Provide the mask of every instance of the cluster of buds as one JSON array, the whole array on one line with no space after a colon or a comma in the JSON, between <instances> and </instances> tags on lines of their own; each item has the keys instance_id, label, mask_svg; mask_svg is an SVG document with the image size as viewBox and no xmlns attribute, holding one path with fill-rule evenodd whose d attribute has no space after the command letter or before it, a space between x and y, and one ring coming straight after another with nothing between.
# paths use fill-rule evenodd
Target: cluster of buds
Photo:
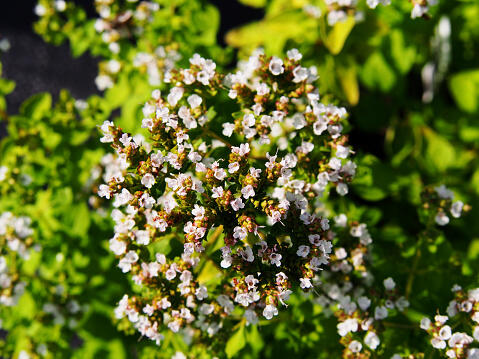
<instances>
[{"instance_id":1,"label":"cluster of buds","mask_svg":"<svg viewBox=\"0 0 479 359\"><path fill-rule=\"evenodd\" d=\"M149 144L137 140L107 120L101 127L103 143L110 143L116 152L119 168L128 170L108 177L99 187L98 195L114 202L115 235L110 241L110 248L118 257L121 271L131 273L136 284L141 288L138 295L124 297L117 312L118 318L127 317L142 334L158 342L162 339L161 330L168 328L173 331L195 327L213 336L222 326L222 321L233 312L242 312L249 323L255 323L261 318L271 319L278 314L278 307L285 306L293 290L299 288L309 292L315 276L329 263L334 235L327 219L321 212L320 197L332 187L342 196L348 193L348 182L354 177L356 165L348 159L351 152L342 130L346 115L345 109L320 103L318 91L313 84L317 77L314 69L300 66L301 54L295 49L288 51L286 59L270 58L258 51L240 65L237 72L224 76L217 72L215 63L196 54L190 60L190 68L170 71L168 79L172 86L165 96L157 89L143 108L142 126L150 132ZM221 280L201 282L201 270L208 261L221 273ZM367 230L356 235L366 242ZM357 265L359 261L359 253L352 255ZM171 243L182 243L181 251ZM157 248L169 248L164 253Z\"/></svg>"},{"instance_id":2,"label":"cluster of buds","mask_svg":"<svg viewBox=\"0 0 479 359\"><path fill-rule=\"evenodd\" d=\"M460 286L454 285L452 290L455 294L455 299L450 302L447 309L447 315L436 315L433 321L426 317L421 320L421 328L426 331L431 336L430 343L434 348L442 351L449 358L461 358L475 359L479 358L479 288L472 289L468 291L463 290ZM458 324L465 323L466 329L472 331L472 336L464 332L453 332L457 325L450 326L446 324L449 320L458 322Z\"/></svg>"},{"instance_id":3,"label":"cluster of buds","mask_svg":"<svg viewBox=\"0 0 479 359\"><path fill-rule=\"evenodd\" d=\"M21 263L19 261L28 259L30 254L29 249L33 244L32 234L34 230L30 229L31 219L25 216L17 217L10 212L5 212L0 215L0 305L11 306L16 304L20 296L23 294L25 283L21 281L21 276L19 272Z\"/></svg>"},{"instance_id":4,"label":"cluster of buds","mask_svg":"<svg viewBox=\"0 0 479 359\"><path fill-rule=\"evenodd\" d=\"M454 193L443 185L432 188L426 188L421 194L423 205L423 209L427 211L429 217L433 217L436 224L443 226L447 225L450 221L448 214L455 218L461 217L463 210L466 211L470 209L470 207L461 201L453 201L454 197Z\"/></svg>"}]
</instances>

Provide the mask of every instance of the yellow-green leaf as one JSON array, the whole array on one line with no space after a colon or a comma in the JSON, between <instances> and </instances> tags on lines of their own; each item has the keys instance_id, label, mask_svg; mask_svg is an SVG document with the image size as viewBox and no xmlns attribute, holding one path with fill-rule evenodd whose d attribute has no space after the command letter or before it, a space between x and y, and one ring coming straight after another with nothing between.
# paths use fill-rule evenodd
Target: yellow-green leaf
<instances>
[{"instance_id":1,"label":"yellow-green leaf","mask_svg":"<svg viewBox=\"0 0 479 359\"><path fill-rule=\"evenodd\" d=\"M237 354L246 344L245 326L245 322L243 320L240 324L239 328L230 338L226 344L226 346L225 350L228 358L230 358Z\"/></svg>"},{"instance_id":2,"label":"yellow-green leaf","mask_svg":"<svg viewBox=\"0 0 479 359\"><path fill-rule=\"evenodd\" d=\"M266 0L239 0L239 2L244 4L248 6L260 8L265 6L267 2Z\"/></svg>"},{"instance_id":3,"label":"yellow-green leaf","mask_svg":"<svg viewBox=\"0 0 479 359\"><path fill-rule=\"evenodd\" d=\"M355 23L354 17L350 16L344 21L338 22L333 26L332 30L328 34L325 43L326 46L331 53L335 55L340 53L344 46L345 42L353 28Z\"/></svg>"},{"instance_id":4,"label":"yellow-green leaf","mask_svg":"<svg viewBox=\"0 0 479 359\"><path fill-rule=\"evenodd\" d=\"M355 65L351 64L350 66L342 67L338 67L338 77L342 88L348 102L352 105L356 105L359 100L359 89L357 75L357 71Z\"/></svg>"},{"instance_id":5,"label":"yellow-green leaf","mask_svg":"<svg viewBox=\"0 0 479 359\"><path fill-rule=\"evenodd\" d=\"M449 87L452 94L458 106L463 110L467 112L476 112L479 108L479 70L475 69L477 70L466 71L456 74L452 76L449 82Z\"/></svg>"}]
</instances>

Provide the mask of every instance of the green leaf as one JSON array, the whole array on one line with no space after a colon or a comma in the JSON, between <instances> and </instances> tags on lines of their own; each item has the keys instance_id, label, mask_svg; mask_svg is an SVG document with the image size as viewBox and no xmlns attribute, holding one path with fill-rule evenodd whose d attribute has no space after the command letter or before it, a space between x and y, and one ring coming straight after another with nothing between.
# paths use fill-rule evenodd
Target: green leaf
<instances>
[{"instance_id":1,"label":"green leaf","mask_svg":"<svg viewBox=\"0 0 479 359\"><path fill-rule=\"evenodd\" d=\"M196 37L196 41L201 40L200 43L206 45L214 45L216 42L216 36L220 21L220 16L218 10L213 5L208 5L204 11L198 12L193 12L193 21L196 25L197 28L201 30L201 35Z\"/></svg>"},{"instance_id":2,"label":"green leaf","mask_svg":"<svg viewBox=\"0 0 479 359\"><path fill-rule=\"evenodd\" d=\"M355 24L354 17L350 16L344 21L337 22L333 27L331 31L329 32L325 41L325 45L331 53L335 55L340 53L344 46L345 42L353 28Z\"/></svg>"},{"instance_id":3,"label":"green leaf","mask_svg":"<svg viewBox=\"0 0 479 359\"><path fill-rule=\"evenodd\" d=\"M338 76L344 93L348 102L352 105L356 105L359 100L359 89L356 68L354 64L350 64L350 66L342 67L338 67Z\"/></svg>"},{"instance_id":4,"label":"green leaf","mask_svg":"<svg viewBox=\"0 0 479 359\"><path fill-rule=\"evenodd\" d=\"M427 143L425 160L433 166L436 170L443 171L452 166L456 161L456 155L455 150L452 144L448 142L445 138L428 128L424 128L424 135Z\"/></svg>"},{"instance_id":5,"label":"green leaf","mask_svg":"<svg viewBox=\"0 0 479 359\"><path fill-rule=\"evenodd\" d=\"M394 184L395 177L394 172L388 164L381 163L379 159L372 155L368 154L358 159L358 172L356 177L352 183L353 190L362 198L371 201L377 201L386 197L392 184Z\"/></svg>"},{"instance_id":6,"label":"green leaf","mask_svg":"<svg viewBox=\"0 0 479 359\"><path fill-rule=\"evenodd\" d=\"M459 108L467 112L476 112L479 108L479 69L461 72L452 76L449 82L449 87L452 94Z\"/></svg>"},{"instance_id":7,"label":"green leaf","mask_svg":"<svg viewBox=\"0 0 479 359\"><path fill-rule=\"evenodd\" d=\"M2 78L0 78L0 94L5 95L9 94L10 93L14 90L15 86L15 82L13 81Z\"/></svg>"},{"instance_id":8,"label":"green leaf","mask_svg":"<svg viewBox=\"0 0 479 359\"><path fill-rule=\"evenodd\" d=\"M306 16L302 11L288 11L276 16L232 30L226 34L226 42L231 46L241 48L245 52L250 52L260 46L264 46L267 53L274 53L279 54L283 49L285 44L288 39L299 39L303 40L306 36L313 34L317 31L317 25L315 20Z\"/></svg>"},{"instance_id":9,"label":"green leaf","mask_svg":"<svg viewBox=\"0 0 479 359\"><path fill-rule=\"evenodd\" d=\"M40 93L31 97L24 102L20 107L20 113L29 118L34 120L38 120L42 118L47 115L48 111L51 109L52 101L51 95L48 93Z\"/></svg>"},{"instance_id":10,"label":"green leaf","mask_svg":"<svg viewBox=\"0 0 479 359\"><path fill-rule=\"evenodd\" d=\"M241 321L239 328L231 337L226 344L226 346L225 350L228 358L231 358L239 352L246 344L245 325L245 321Z\"/></svg>"},{"instance_id":11,"label":"green leaf","mask_svg":"<svg viewBox=\"0 0 479 359\"><path fill-rule=\"evenodd\" d=\"M391 90L394 85L396 81L396 75L392 68L386 61L383 56L380 52L375 52L367 59L360 74L361 79L368 88L375 89L379 89L385 92Z\"/></svg>"},{"instance_id":12,"label":"green leaf","mask_svg":"<svg viewBox=\"0 0 479 359\"><path fill-rule=\"evenodd\" d=\"M260 8L266 6L267 2L267 0L239 0L239 2L244 4L248 6Z\"/></svg>"},{"instance_id":13,"label":"green leaf","mask_svg":"<svg viewBox=\"0 0 479 359\"><path fill-rule=\"evenodd\" d=\"M390 46L391 56L394 61L394 64L400 73L404 74L410 70L414 63L416 56L416 51L414 47L410 46L406 46L403 33L400 30L396 29L391 32L390 38Z\"/></svg>"}]
</instances>

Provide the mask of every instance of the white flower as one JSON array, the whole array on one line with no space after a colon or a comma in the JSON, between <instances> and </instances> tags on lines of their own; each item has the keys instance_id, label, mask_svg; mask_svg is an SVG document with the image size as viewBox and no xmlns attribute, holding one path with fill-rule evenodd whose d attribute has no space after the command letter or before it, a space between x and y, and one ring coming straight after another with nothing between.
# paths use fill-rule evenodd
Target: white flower
<instances>
[{"instance_id":1,"label":"white flower","mask_svg":"<svg viewBox=\"0 0 479 359\"><path fill-rule=\"evenodd\" d=\"M442 340L447 340L451 338L452 334L451 327L447 325L444 325L440 330L438 334L438 338Z\"/></svg>"},{"instance_id":2,"label":"white flower","mask_svg":"<svg viewBox=\"0 0 479 359\"><path fill-rule=\"evenodd\" d=\"M282 74L284 71L283 62L280 58L273 56L269 64L269 69L272 74L276 76Z\"/></svg>"},{"instance_id":3,"label":"white flower","mask_svg":"<svg viewBox=\"0 0 479 359\"><path fill-rule=\"evenodd\" d=\"M442 325L447 322L448 318L449 320L448 316L442 315L438 315L440 314L436 315L435 314L434 320L435 318L435 321L441 325Z\"/></svg>"},{"instance_id":4,"label":"white flower","mask_svg":"<svg viewBox=\"0 0 479 359\"><path fill-rule=\"evenodd\" d=\"M199 106L202 102L202 98L199 96L195 94L189 96L187 100L191 108L193 109Z\"/></svg>"},{"instance_id":5,"label":"white flower","mask_svg":"<svg viewBox=\"0 0 479 359\"><path fill-rule=\"evenodd\" d=\"M246 309L248 310L245 310L244 316L246 319L248 324L253 324L253 325L257 324L259 320L255 311L251 309Z\"/></svg>"},{"instance_id":6,"label":"white flower","mask_svg":"<svg viewBox=\"0 0 479 359\"><path fill-rule=\"evenodd\" d=\"M307 80L309 73L308 69L301 66L297 66L293 71L294 79L293 77L293 82L296 83L298 83Z\"/></svg>"},{"instance_id":7,"label":"white flower","mask_svg":"<svg viewBox=\"0 0 479 359\"><path fill-rule=\"evenodd\" d=\"M270 256L271 264L275 265L280 268L281 264L282 255L277 253L271 253Z\"/></svg>"},{"instance_id":8,"label":"white flower","mask_svg":"<svg viewBox=\"0 0 479 359\"><path fill-rule=\"evenodd\" d=\"M357 302L360 308L364 311L366 311L369 307L371 303L371 300L368 298L364 296L357 298Z\"/></svg>"},{"instance_id":9,"label":"white flower","mask_svg":"<svg viewBox=\"0 0 479 359\"><path fill-rule=\"evenodd\" d=\"M154 184L155 182L155 177L150 173L146 173L142 178L141 182L145 187L150 189Z\"/></svg>"},{"instance_id":10,"label":"white flower","mask_svg":"<svg viewBox=\"0 0 479 359\"><path fill-rule=\"evenodd\" d=\"M223 129L222 134L227 137L231 137L233 133L235 126L233 123L224 123L223 125L222 123Z\"/></svg>"},{"instance_id":11,"label":"white flower","mask_svg":"<svg viewBox=\"0 0 479 359\"><path fill-rule=\"evenodd\" d=\"M212 189L213 195L212 193L212 198L221 198L223 195L224 191L222 187L215 187Z\"/></svg>"},{"instance_id":12,"label":"white flower","mask_svg":"<svg viewBox=\"0 0 479 359\"><path fill-rule=\"evenodd\" d=\"M112 238L109 242L110 246L110 250L116 255L118 256L124 254L126 250L126 243L122 241L117 240L116 238Z\"/></svg>"},{"instance_id":13,"label":"white flower","mask_svg":"<svg viewBox=\"0 0 479 359\"><path fill-rule=\"evenodd\" d=\"M454 195L455 194L444 185L442 185L434 188L439 197L443 199L453 199Z\"/></svg>"},{"instance_id":14,"label":"white flower","mask_svg":"<svg viewBox=\"0 0 479 359\"><path fill-rule=\"evenodd\" d=\"M473 336L475 340L479 342L479 326L475 326L473 330Z\"/></svg>"},{"instance_id":15,"label":"white flower","mask_svg":"<svg viewBox=\"0 0 479 359\"><path fill-rule=\"evenodd\" d=\"M292 49L287 51L287 57L291 60L296 61L300 61L302 57L302 54L295 48Z\"/></svg>"},{"instance_id":16,"label":"white flower","mask_svg":"<svg viewBox=\"0 0 479 359\"><path fill-rule=\"evenodd\" d=\"M263 312L263 316L268 320L272 319L274 316L278 315L278 311L276 307L273 305L269 304L264 308Z\"/></svg>"},{"instance_id":17,"label":"white flower","mask_svg":"<svg viewBox=\"0 0 479 359\"><path fill-rule=\"evenodd\" d=\"M256 122L255 118L253 114L245 114L243 117L242 123L243 127L250 127L254 126Z\"/></svg>"},{"instance_id":18,"label":"white flower","mask_svg":"<svg viewBox=\"0 0 479 359\"><path fill-rule=\"evenodd\" d=\"M4 180L5 180L7 172L8 172L8 167L4 166L0 166L0 182Z\"/></svg>"},{"instance_id":19,"label":"white flower","mask_svg":"<svg viewBox=\"0 0 479 359\"><path fill-rule=\"evenodd\" d=\"M292 119L293 125L293 127L298 130L304 128L307 124L307 123L304 117L301 113L297 113L293 115Z\"/></svg>"},{"instance_id":20,"label":"white flower","mask_svg":"<svg viewBox=\"0 0 479 359\"><path fill-rule=\"evenodd\" d=\"M356 332L358 329L358 323L357 319L352 318L348 318L343 322L337 324L338 334L342 337L346 335L350 332Z\"/></svg>"},{"instance_id":21,"label":"white flower","mask_svg":"<svg viewBox=\"0 0 479 359\"><path fill-rule=\"evenodd\" d=\"M98 75L95 79L95 83L97 87L100 91L104 91L105 89L113 87L114 83L111 77L105 74L101 74L103 75Z\"/></svg>"},{"instance_id":22,"label":"white flower","mask_svg":"<svg viewBox=\"0 0 479 359\"><path fill-rule=\"evenodd\" d=\"M465 333L459 332L455 332L451 337L448 342L449 347L452 347L450 348L456 347L460 348L465 346L473 342L474 339Z\"/></svg>"},{"instance_id":23,"label":"white flower","mask_svg":"<svg viewBox=\"0 0 479 359\"><path fill-rule=\"evenodd\" d=\"M248 262L252 262L254 261L254 257L253 252L250 246L247 245L245 249L246 250L238 250L238 251L244 260Z\"/></svg>"},{"instance_id":24,"label":"white flower","mask_svg":"<svg viewBox=\"0 0 479 359\"><path fill-rule=\"evenodd\" d=\"M234 211L238 211L240 209L244 208L245 206L241 198L241 197L236 199L230 203Z\"/></svg>"},{"instance_id":25,"label":"white flower","mask_svg":"<svg viewBox=\"0 0 479 359\"><path fill-rule=\"evenodd\" d=\"M253 187L251 186L253 185L247 185L246 187L242 188L241 192L244 198L247 199L255 196L255 192Z\"/></svg>"},{"instance_id":26,"label":"white flower","mask_svg":"<svg viewBox=\"0 0 479 359\"><path fill-rule=\"evenodd\" d=\"M376 333L374 332L369 331L364 338L364 342L367 346L373 350L374 350L379 346L380 342L380 340Z\"/></svg>"},{"instance_id":27,"label":"white flower","mask_svg":"<svg viewBox=\"0 0 479 359\"><path fill-rule=\"evenodd\" d=\"M454 218L459 218L461 215L464 204L462 201L457 201L453 203L450 210L451 213Z\"/></svg>"},{"instance_id":28,"label":"white flower","mask_svg":"<svg viewBox=\"0 0 479 359\"><path fill-rule=\"evenodd\" d=\"M430 341L432 346L436 349L445 349L446 347L446 342L437 338L432 338Z\"/></svg>"},{"instance_id":29,"label":"white flower","mask_svg":"<svg viewBox=\"0 0 479 359\"><path fill-rule=\"evenodd\" d=\"M247 237L248 233L246 229L242 227L238 226L237 225L234 229L233 238L241 240Z\"/></svg>"},{"instance_id":30,"label":"white flower","mask_svg":"<svg viewBox=\"0 0 479 359\"><path fill-rule=\"evenodd\" d=\"M396 285L394 281L391 277L388 278L383 281L383 282L385 289L389 291L394 289Z\"/></svg>"},{"instance_id":31,"label":"white flower","mask_svg":"<svg viewBox=\"0 0 479 359\"><path fill-rule=\"evenodd\" d=\"M238 171L240 167L239 163L237 162L233 162L228 165L228 170L230 173L234 173Z\"/></svg>"},{"instance_id":32,"label":"white flower","mask_svg":"<svg viewBox=\"0 0 479 359\"><path fill-rule=\"evenodd\" d=\"M300 287L303 289L311 288L312 286L311 280L308 278L300 278Z\"/></svg>"},{"instance_id":33,"label":"white flower","mask_svg":"<svg viewBox=\"0 0 479 359\"><path fill-rule=\"evenodd\" d=\"M184 92L184 89L181 87L175 87L171 89L169 94L168 94L167 99L168 103L172 106L175 106L182 97Z\"/></svg>"},{"instance_id":34,"label":"white flower","mask_svg":"<svg viewBox=\"0 0 479 359\"><path fill-rule=\"evenodd\" d=\"M339 158L344 159L348 157L349 153L350 152L349 147L341 146L343 145L338 145L336 149L336 156Z\"/></svg>"},{"instance_id":35,"label":"white flower","mask_svg":"<svg viewBox=\"0 0 479 359\"><path fill-rule=\"evenodd\" d=\"M329 162L329 166L334 170L340 170L341 166L341 160L335 157L332 157Z\"/></svg>"},{"instance_id":36,"label":"white flower","mask_svg":"<svg viewBox=\"0 0 479 359\"><path fill-rule=\"evenodd\" d=\"M37 4L34 9L35 14L40 17L44 16L46 14L47 10L44 5L38 4Z\"/></svg>"},{"instance_id":37,"label":"white flower","mask_svg":"<svg viewBox=\"0 0 479 359\"><path fill-rule=\"evenodd\" d=\"M322 134L326 129L327 131L327 120L324 120L320 119L313 124L313 130L314 134L318 136Z\"/></svg>"},{"instance_id":38,"label":"white flower","mask_svg":"<svg viewBox=\"0 0 479 359\"><path fill-rule=\"evenodd\" d=\"M305 257L309 254L310 250L310 247L305 245L300 245L296 253L299 256L304 258Z\"/></svg>"},{"instance_id":39,"label":"white flower","mask_svg":"<svg viewBox=\"0 0 479 359\"><path fill-rule=\"evenodd\" d=\"M183 353L178 351L178 352L175 353L174 356L171 357L171 359L187 359L187 358Z\"/></svg>"},{"instance_id":40,"label":"white flower","mask_svg":"<svg viewBox=\"0 0 479 359\"><path fill-rule=\"evenodd\" d=\"M136 240L137 243L143 245L148 245L150 241L150 236L148 231L146 230L139 230L135 232Z\"/></svg>"},{"instance_id":41,"label":"white flower","mask_svg":"<svg viewBox=\"0 0 479 359\"><path fill-rule=\"evenodd\" d=\"M448 224L450 220L449 221L449 217L442 211L439 211L436 216L435 219L436 223L441 226L444 226Z\"/></svg>"},{"instance_id":42,"label":"white flower","mask_svg":"<svg viewBox=\"0 0 479 359\"><path fill-rule=\"evenodd\" d=\"M207 288L204 286L200 286L200 287L196 289L195 294L198 300L202 300L208 297L208 295Z\"/></svg>"},{"instance_id":43,"label":"white flower","mask_svg":"<svg viewBox=\"0 0 479 359\"><path fill-rule=\"evenodd\" d=\"M360 352L362 349L362 344L358 341L355 340L351 341L348 347L351 351L351 352L356 353Z\"/></svg>"},{"instance_id":44,"label":"white flower","mask_svg":"<svg viewBox=\"0 0 479 359\"><path fill-rule=\"evenodd\" d=\"M109 186L105 185L106 184L101 184L99 187L98 192L97 192L100 197L104 197L108 199L110 199L111 193Z\"/></svg>"},{"instance_id":45,"label":"white flower","mask_svg":"<svg viewBox=\"0 0 479 359\"><path fill-rule=\"evenodd\" d=\"M348 188L347 184L341 182L337 184L336 191L339 195L344 196L348 193Z\"/></svg>"},{"instance_id":46,"label":"white flower","mask_svg":"<svg viewBox=\"0 0 479 359\"><path fill-rule=\"evenodd\" d=\"M383 306L380 306L375 308L374 317L376 320L380 320L384 319L388 316L388 312L387 308Z\"/></svg>"}]
</instances>

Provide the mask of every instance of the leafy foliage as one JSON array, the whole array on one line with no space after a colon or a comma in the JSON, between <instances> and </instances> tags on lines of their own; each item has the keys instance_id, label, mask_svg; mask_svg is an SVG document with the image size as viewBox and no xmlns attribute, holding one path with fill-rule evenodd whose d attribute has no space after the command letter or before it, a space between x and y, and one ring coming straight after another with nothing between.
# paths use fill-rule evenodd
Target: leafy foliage
<instances>
[{"instance_id":1,"label":"leafy foliage","mask_svg":"<svg viewBox=\"0 0 479 359\"><path fill-rule=\"evenodd\" d=\"M444 357L446 352L430 346L440 322L420 326L422 318L444 313L450 300L467 301L469 289L479 287L479 223L476 219L479 214L479 64L479 4L474 0L426 2L397 0L386 6L387 1L352 1L345 5L335 1L241 0L246 5L264 9L264 18L232 30L226 36L227 48L218 46L219 11L210 3L200 0L157 0L149 2L94 1L98 17L89 18L85 9L72 2L41 0L35 10L39 17L34 29L47 41L58 45L67 40L75 57L87 52L100 58L96 84L104 93L79 101L63 90L55 102L50 94L42 93L25 100L17 115L7 112L5 97L16 88L12 81L0 77L0 118L9 133L0 143L0 214L10 212L14 218L29 217L32 233L20 239L26 243L26 256L18 256L9 244L16 236L13 227L0 233L1 255L5 256L13 283L24 282L23 291L16 298L14 285L2 285L2 298L15 297L16 305L0 305L0 356L18 358L206 358L210 357L267 358L303 358L360 357L355 342L361 343L363 357ZM341 285L347 282L361 289L349 299L368 294L376 308L403 295L410 307L402 311L395 309L376 327L381 343L375 349L365 341L366 331L338 335L338 324L349 319L345 302L335 302L326 276L306 294L295 290L280 316L251 325L238 314L215 335L199 339L184 331L181 336L165 329L161 346L141 338L127 318L116 319L113 310L124 293L138 291L138 287L117 268L117 260L108 247L114 225L110 218L111 205L96 194L112 169L113 154L99 140L98 125L111 120L126 133L140 134L136 141L150 140L148 131L141 127L143 106L155 88L168 93L176 69L188 67L194 52L215 60L218 73L232 70L232 60L245 60L260 46L267 57L285 57L287 51L296 47L302 54L302 64L316 67L321 101L347 107L350 117L343 123L354 153L357 172L346 197L324 194L324 212L331 218L346 212L349 225L367 224L373 245L361 247L368 253L364 265L372 279L370 285L359 285L363 269L358 266L348 275L333 278ZM211 93L206 104L211 122L208 141L223 139L221 124L239 117L239 105L231 104L221 92ZM226 234L213 232L208 234L206 253L214 259L198 268L199 283L220 283L223 274L218 266ZM182 253L182 245L172 235L155 244L155 252ZM471 334L470 316L460 312L455 329ZM347 233L335 228L340 239L332 244L354 251ZM456 201L463 202L464 217L456 219ZM397 286L391 292L382 281L392 276ZM442 187L442 183L453 190L455 199ZM449 292L455 283L465 289ZM266 158L261 149L251 155ZM226 156L219 147L213 155ZM332 254L331 265L341 263ZM428 4L428 13L417 15ZM231 138L238 146L239 134Z\"/></svg>"}]
</instances>

